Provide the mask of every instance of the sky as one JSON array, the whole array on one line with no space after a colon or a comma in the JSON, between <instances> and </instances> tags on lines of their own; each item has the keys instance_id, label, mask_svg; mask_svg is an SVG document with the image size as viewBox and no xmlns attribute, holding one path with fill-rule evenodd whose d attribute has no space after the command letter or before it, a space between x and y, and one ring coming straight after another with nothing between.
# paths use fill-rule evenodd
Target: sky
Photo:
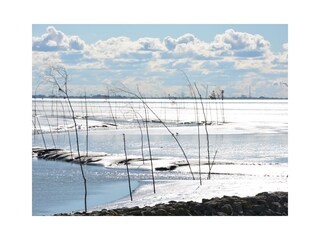
<instances>
[{"instance_id":1,"label":"sky","mask_svg":"<svg viewBox=\"0 0 320 240\"><path fill-rule=\"evenodd\" d=\"M107 94L109 89L124 86L135 92L138 87L145 97L164 97L169 95L178 97L190 96L188 85L184 72L192 83L196 83L204 96L214 90L223 89L226 97L238 97L242 95L249 95L249 87L252 97L279 97L286 98L288 94L288 26L283 24L233 25L195 24L191 25L185 24L181 25L175 24L106 25L58 24L33 24L32 29L32 52L33 92L48 94L53 93L57 87L47 83L46 73L49 66L61 66L67 70L69 78L68 86L70 95L84 95Z\"/></svg>"}]
</instances>

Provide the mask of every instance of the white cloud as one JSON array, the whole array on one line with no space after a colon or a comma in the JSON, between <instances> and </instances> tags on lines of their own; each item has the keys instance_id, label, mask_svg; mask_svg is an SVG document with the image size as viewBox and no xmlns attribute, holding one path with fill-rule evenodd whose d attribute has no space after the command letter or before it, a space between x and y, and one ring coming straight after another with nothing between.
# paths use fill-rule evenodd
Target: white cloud
<instances>
[{"instance_id":1,"label":"white cloud","mask_svg":"<svg viewBox=\"0 0 320 240\"><path fill-rule=\"evenodd\" d=\"M265 55L270 52L270 42L266 40L260 35L254 35L244 32L237 32L231 29L225 31L225 33L216 35L212 44L212 50L217 52L217 54L224 56L229 56L250 57L260 57Z\"/></svg>"},{"instance_id":2,"label":"white cloud","mask_svg":"<svg viewBox=\"0 0 320 240\"><path fill-rule=\"evenodd\" d=\"M186 34L176 39L173 38L168 36L169 37L164 38L163 43L166 48L167 51L164 51L161 56L164 58L185 58L204 59L213 58L214 54L211 50L211 48L210 43L204 42L197 38L193 35L189 33Z\"/></svg>"},{"instance_id":3,"label":"white cloud","mask_svg":"<svg viewBox=\"0 0 320 240\"><path fill-rule=\"evenodd\" d=\"M137 40L137 43L141 46L139 50L150 51L165 51L165 47L163 43L162 43L160 39L156 38L141 38Z\"/></svg>"},{"instance_id":4,"label":"white cloud","mask_svg":"<svg viewBox=\"0 0 320 240\"><path fill-rule=\"evenodd\" d=\"M68 36L52 27L48 27L46 33L40 37L33 37L33 69L40 69L39 66L58 64L74 70L89 70L106 69L105 76L113 80L111 85L116 84L120 81L134 89L140 83L142 92L154 93L158 91L174 93L180 91L181 87L176 86L174 90L170 90L174 85L173 80L180 76L176 69L182 69L191 77L199 83L208 83L212 82L222 85L226 81L233 82L228 87L238 94L245 92L248 85L252 83L252 91L264 87L269 90L280 85L274 79L284 77L281 81L285 81L287 72L288 52L288 44L283 44L283 51L279 53L273 53L270 49L270 43L263 36L242 32L238 32L231 29L215 36L212 42L206 42L189 33L176 38L168 36L163 39L146 37L133 40L127 37L115 37L98 41L93 44L87 44L77 36ZM99 73L92 72L93 80L102 82ZM268 81L268 85L263 85L263 81ZM257 79L261 79L261 83L257 84ZM245 75L249 71L252 75Z\"/></svg>"},{"instance_id":5,"label":"white cloud","mask_svg":"<svg viewBox=\"0 0 320 240\"><path fill-rule=\"evenodd\" d=\"M58 51L79 50L83 50L85 46L85 42L82 40L77 36L71 36L69 37L62 32L55 29L55 28L51 26L47 28L47 33L44 34L40 37L33 37L32 40L32 50L35 51Z\"/></svg>"},{"instance_id":6,"label":"white cloud","mask_svg":"<svg viewBox=\"0 0 320 240\"><path fill-rule=\"evenodd\" d=\"M282 47L283 47L283 52L280 53L276 55L275 56L274 62L276 63L287 64L288 62L288 43L284 43Z\"/></svg>"},{"instance_id":7,"label":"white cloud","mask_svg":"<svg viewBox=\"0 0 320 240\"><path fill-rule=\"evenodd\" d=\"M168 50L173 50L177 47L176 46L183 44L186 45L190 43L193 44L199 41L195 36L189 33L186 34L176 39L173 38L169 36L165 37L164 41L163 41Z\"/></svg>"},{"instance_id":8,"label":"white cloud","mask_svg":"<svg viewBox=\"0 0 320 240\"><path fill-rule=\"evenodd\" d=\"M288 43L286 43L282 45L283 49L287 51L288 51Z\"/></svg>"},{"instance_id":9,"label":"white cloud","mask_svg":"<svg viewBox=\"0 0 320 240\"><path fill-rule=\"evenodd\" d=\"M34 51L32 54L32 61L33 65L41 65L43 64L48 65L55 64L59 64L61 63L60 54L57 52L40 52Z\"/></svg>"},{"instance_id":10,"label":"white cloud","mask_svg":"<svg viewBox=\"0 0 320 240\"><path fill-rule=\"evenodd\" d=\"M167 49L171 51L172 49L173 51L176 46L176 40L169 36L168 36L164 38L164 43Z\"/></svg>"}]
</instances>

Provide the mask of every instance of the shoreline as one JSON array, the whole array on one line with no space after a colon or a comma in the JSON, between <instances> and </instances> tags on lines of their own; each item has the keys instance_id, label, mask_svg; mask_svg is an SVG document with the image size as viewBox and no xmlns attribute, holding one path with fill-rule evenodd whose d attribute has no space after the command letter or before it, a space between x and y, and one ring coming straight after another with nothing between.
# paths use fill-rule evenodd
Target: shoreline
<instances>
[{"instance_id":1,"label":"shoreline","mask_svg":"<svg viewBox=\"0 0 320 240\"><path fill-rule=\"evenodd\" d=\"M162 204L166 204L174 201L179 202L189 201L200 202L204 199L215 197L230 196L237 196L241 197L252 196L262 191L274 192L281 191L287 192L286 182L287 184L287 178L282 176L257 175L237 174L230 177L230 173L216 173L212 173L214 181L205 181L200 186L198 181L192 181L189 179L163 179L163 178L156 181L157 194L152 194L152 185L149 179L137 179L139 185L132 191L133 195L133 201L129 201L129 194L123 196L110 202L103 203L93 206L88 210L91 212L95 212L104 209L109 209L132 208L137 207L142 208L146 206L152 206ZM90 166L103 167L103 165L97 164L87 164ZM123 169L117 165L109 169ZM136 171L142 170L139 168L132 168ZM72 211L71 214L82 211ZM162 170L158 173L161 174Z\"/></svg>"},{"instance_id":2,"label":"shoreline","mask_svg":"<svg viewBox=\"0 0 320 240\"><path fill-rule=\"evenodd\" d=\"M183 202L185 201L171 201L168 203L159 203L152 207L148 206L141 207L137 206L129 208L126 207L114 209L102 209L98 211L66 213L56 214L53 216L288 216L288 192L277 191L275 192L262 192L250 197L227 196L219 197L215 197L208 199L203 198L201 202L191 201Z\"/></svg>"}]
</instances>

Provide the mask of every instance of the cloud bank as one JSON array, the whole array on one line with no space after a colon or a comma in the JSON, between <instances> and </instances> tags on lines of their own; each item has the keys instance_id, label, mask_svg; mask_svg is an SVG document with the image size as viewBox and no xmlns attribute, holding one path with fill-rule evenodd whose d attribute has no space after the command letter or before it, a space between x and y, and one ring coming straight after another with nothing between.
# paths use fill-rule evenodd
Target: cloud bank
<instances>
[{"instance_id":1,"label":"cloud bank","mask_svg":"<svg viewBox=\"0 0 320 240\"><path fill-rule=\"evenodd\" d=\"M283 51L279 53L273 53L270 48L271 43L261 35L244 32L240 32L230 29L213 37L211 42L202 41L192 34L188 33L176 38L169 36L162 39L146 37L133 40L125 36L102 39L93 44L88 44L78 36L69 36L53 27L48 27L46 32L40 37L32 37L33 63L33 71L40 71L42 65L50 63L64 65L68 70L83 74L81 79L86 78L94 85L103 85L106 78L121 82L125 82L134 89L138 83L143 91L143 84L150 94L159 94L159 90L172 93L173 85L178 95L185 87L185 79L177 69L183 69L193 81L206 85L226 87L225 91L230 97L239 94L239 90L247 88L247 86L239 87L239 84L247 85L252 84L252 89L257 89L257 93L263 93L267 95L287 97L287 91L283 90L283 84L272 84L280 79L287 84L288 58L288 43L283 44ZM255 81L248 81L250 74L256 76ZM264 87L268 92L259 91ZM74 84L81 85L81 81ZM154 90L149 86L156 86ZM181 85L181 91L177 86Z\"/></svg>"}]
</instances>

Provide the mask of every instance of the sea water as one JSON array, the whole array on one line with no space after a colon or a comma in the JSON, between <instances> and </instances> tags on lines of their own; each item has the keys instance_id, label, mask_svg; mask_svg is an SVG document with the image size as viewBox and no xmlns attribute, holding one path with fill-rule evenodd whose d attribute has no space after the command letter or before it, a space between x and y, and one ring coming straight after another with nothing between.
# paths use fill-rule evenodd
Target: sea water
<instances>
[{"instance_id":1,"label":"sea water","mask_svg":"<svg viewBox=\"0 0 320 240\"><path fill-rule=\"evenodd\" d=\"M32 215L36 216L45 215L51 215L61 213L76 211L84 211L84 186L79 165L56 161L38 160L34 159L32 162ZM129 194L128 182L125 177L123 170L113 171L100 167L94 166L84 166L84 170L87 181L88 192L87 199L88 209L125 197ZM132 191L138 186L138 181L132 179L131 184Z\"/></svg>"}]
</instances>

